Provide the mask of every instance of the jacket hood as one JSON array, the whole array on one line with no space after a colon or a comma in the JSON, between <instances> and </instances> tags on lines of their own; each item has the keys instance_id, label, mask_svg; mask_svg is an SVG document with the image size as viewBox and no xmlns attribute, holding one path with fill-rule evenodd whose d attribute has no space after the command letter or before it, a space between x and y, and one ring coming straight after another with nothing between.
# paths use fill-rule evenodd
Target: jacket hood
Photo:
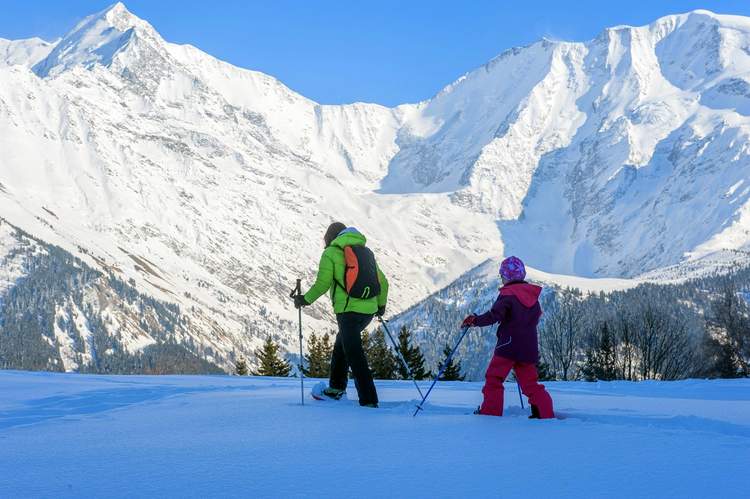
<instances>
[{"instance_id":1,"label":"jacket hood","mask_svg":"<svg viewBox=\"0 0 750 499\"><path fill-rule=\"evenodd\" d=\"M509 283L500 288L500 294L503 296L515 296L525 307L530 308L534 306L537 302L542 290L541 287L524 282L515 282L513 283Z\"/></svg>"},{"instance_id":2,"label":"jacket hood","mask_svg":"<svg viewBox=\"0 0 750 499\"><path fill-rule=\"evenodd\" d=\"M331 243L332 246L343 248L346 246L364 246L366 243L366 239L364 235L359 232L356 228L350 227L340 232L337 236Z\"/></svg>"}]
</instances>

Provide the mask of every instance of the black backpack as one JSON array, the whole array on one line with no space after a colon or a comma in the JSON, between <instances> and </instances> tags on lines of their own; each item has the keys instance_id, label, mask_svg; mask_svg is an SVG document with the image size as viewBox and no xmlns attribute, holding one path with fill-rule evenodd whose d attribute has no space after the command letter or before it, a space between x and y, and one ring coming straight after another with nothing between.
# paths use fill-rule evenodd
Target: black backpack
<instances>
[{"instance_id":1,"label":"black backpack","mask_svg":"<svg viewBox=\"0 0 750 499\"><path fill-rule=\"evenodd\" d=\"M336 283L343 288L349 298L366 299L376 297L381 293L381 287L378 277L377 266L374 254L370 249L364 246L345 246L344 249L345 268L343 285Z\"/></svg>"}]
</instances>

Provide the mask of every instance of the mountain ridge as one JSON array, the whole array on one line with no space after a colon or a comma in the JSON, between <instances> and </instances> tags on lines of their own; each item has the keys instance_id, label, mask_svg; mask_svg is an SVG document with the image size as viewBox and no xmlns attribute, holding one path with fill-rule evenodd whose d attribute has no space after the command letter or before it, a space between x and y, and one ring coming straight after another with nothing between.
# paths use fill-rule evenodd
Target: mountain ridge
<instances>
[{"instance_id":1,"label":"mountain ridge","mask_svg":"<svg viewBox=\"0 0 750 499\"><path fill-rule=\"evenodd\" d=\"M504 50L484 64L469 70L448 83L433 95L416 102L406 102L393 106L387 106L372 102L356 101L348 103L328 104L318 104L322 106L343 106L357 104L370 104L393 109L406 105L419 105L434 99L444 93L448 92L468 76L481 70L488 71L494 64L510 55L540 44L587 44L605 36L609 33L615 31L641 30L655 27L682 24L692 16L701 16L730 25L741 25L745 28L750 28L750 18L744 16L728 14L722 14L706 9L696 9L676 14L665 15L646 25L639 26L626 24L605 28L596 36L587 40L566 40L543 37L539 40L525 45L514 46ZM106 8L85 18L79 22L64 36L50 42L37 37L30 38L23 40L7 40L0 37L1 41L10 42L34 41L42 42L46 45L57 45L68 35L77 31L93 20L104 19L113 27L118 27L122 33L131 28L138 28L143 32L149 33L164 41L152 25L130 12L123 2L119 1ZM278 79L270 75L224 61L216 59L224 64L269 77L275 81L281 83ZM202 50L188 43L182 44L170 44L169 45L191 49L206 54ZM301 93L291 90L314 103L315 101Z\"/></svg>"}]
</instances>

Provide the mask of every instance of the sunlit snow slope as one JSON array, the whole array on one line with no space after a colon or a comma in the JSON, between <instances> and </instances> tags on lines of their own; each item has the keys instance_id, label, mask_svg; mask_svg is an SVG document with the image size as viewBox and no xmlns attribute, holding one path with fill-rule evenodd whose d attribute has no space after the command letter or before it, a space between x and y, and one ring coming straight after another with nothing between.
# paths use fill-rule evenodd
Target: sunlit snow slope
<instances>
[{"instance_id":1,"label":"sunlit snow slope","mask_svg":"<svg viewBox=\"0 0 750 499\"><path fill-rule=\"evenodd\" d=\"M403 310L488 258L515 252L541 271L584 277L632 277L718 251L748 248L750 96L750 19L701 11L663 18L644 28L616 27L585 43L543 41L507 51L483 67L465 75L428 101L389 109L375 104L319 105L264 74L231 66L191 46L171 44L119 3L84 20L57 42L0 40L0 213L5 222L44 242L58 245L95 269L109 272L146 294L179 307L185 329L172 339L225 368L237 354L250 352L269 331L291 349L294 332L287 294L296 277L312 282L324 228L335 218L356 226L367 235L392 283L391 311ZM155 337L135 319L119 347L137 351ZM309 309L308 324L319 330L330 323L327 302ZM24 238L7 228L2 250L18 260L16 248ZM47 333L57 348L83 348L82 343ZM73 339L86 334L68 320ZM95 304L81 314L101 314ZM101 321L114 337L120 330Z\"/></svg>"}]
</instances>

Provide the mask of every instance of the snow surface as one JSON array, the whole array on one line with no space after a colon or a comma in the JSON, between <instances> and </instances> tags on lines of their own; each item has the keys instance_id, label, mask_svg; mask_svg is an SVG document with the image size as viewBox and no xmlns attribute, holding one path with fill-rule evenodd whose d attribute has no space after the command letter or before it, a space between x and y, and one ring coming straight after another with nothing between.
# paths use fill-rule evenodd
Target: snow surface
<instances>
[{"instance_id":1,"label":"snow surface","mask_svg":"<svg viewBox=\"0 0 750 499\"><path fill-rule=\"evenodd\" d=\"M746 464L750 461L750 380L655 382L548 382L560 420L530 421L520 407L514 385L507 384L506 416L499 418L470 415L480 400L481 383L440 383L433 392L424 413L412 418L416 389L408 382L377 382L382 407L376 410L360 408L354 401L299 403L299 379L185 376L97 376L0 371L0 497L428 497L744 497L750 485ZM357 397L352 386L348 396Z\"/></svg>"}]
</instances>

